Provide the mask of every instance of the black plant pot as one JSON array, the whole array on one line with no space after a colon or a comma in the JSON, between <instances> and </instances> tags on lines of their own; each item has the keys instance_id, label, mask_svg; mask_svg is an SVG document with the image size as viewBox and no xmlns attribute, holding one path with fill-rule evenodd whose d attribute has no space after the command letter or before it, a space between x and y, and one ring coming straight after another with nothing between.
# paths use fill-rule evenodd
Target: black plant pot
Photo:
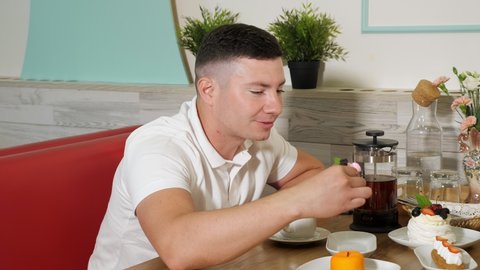
<instances>
[{"instance_id":1,"label":"black plant pot","mask_svg":"<svg viewBox=\"0 0 480 270\"><path fill-rule=\"evenodd\" d=\"M323 80L323 75L324 63L319 61L289 61L288 65L291 77L292 85L293 89L311 89L316 88L319 76L319 71L321 65L322 67L322 77L319 79Z\"/></svg>"}]
</instances>

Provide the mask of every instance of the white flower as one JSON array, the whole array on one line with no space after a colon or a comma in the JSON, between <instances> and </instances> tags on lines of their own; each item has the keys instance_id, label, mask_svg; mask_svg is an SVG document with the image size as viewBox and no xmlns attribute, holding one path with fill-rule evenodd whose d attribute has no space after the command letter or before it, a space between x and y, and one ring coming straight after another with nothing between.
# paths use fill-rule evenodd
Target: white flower
<instances>
[{"instance_id":1,"label":"white flower","mask_svg":"<svg viewBox=\"0 0 480 270\"><path fill-rule=\"evenodd\" d=\"M463 82L464 85L467 90L473 90L477 89L480 85L480 78L477 77L467 76Z\"/></svg>"},{"instance_id":2,"label":"white flower","mask_svg":"<svg viewBox=\"0 0 480 270\"><path fill-rule=\"evenodd\" d=\"M480 130L480 74L475 71L466 71L459 73L455 66L452 69L460 84L460 92L461 96L454 99L451 105L451 109L458 112L462 119L460 125L461 135L466 133L467 138L458 141L460 144L468 138L468 134L473 130ZM450 97L450 93L445 84L446 81L448 81L448 77L442 76L435 80L434 86L435 84L438 89L442 91Z\"/></svg>"}]
</instances>

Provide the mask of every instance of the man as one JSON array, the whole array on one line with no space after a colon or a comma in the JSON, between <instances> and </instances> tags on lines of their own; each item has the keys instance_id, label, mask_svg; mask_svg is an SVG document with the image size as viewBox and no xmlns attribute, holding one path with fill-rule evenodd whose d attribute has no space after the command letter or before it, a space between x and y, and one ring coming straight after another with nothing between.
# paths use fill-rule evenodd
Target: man
<instances>
[{"instance_id":1,"label":"man","mask_svg":"<svg viewBox=\"0 0 480 270\"><path fill-rule=\"evenodd\" d=\"M116 172L111 198L89 265L89 269L121 269L159 256L170 269L195 269L226 262L244 253L279 230L293 220L305 217L330 217L364 204L371 192L355 169L345 166L335 166L324 170L322 163L302 151L298 151L281 137L272 127L282 110L282 89L285 81L280 49L275 37L257 27L241 24L218 27L205 38L197 55L195 69L197 94L192 101L183 104L178 114L172 117L162 117L137 129L127 140L125 154ZM269 196L261 197L266 183L280 190Z\"/></svg>"}]
</instances>

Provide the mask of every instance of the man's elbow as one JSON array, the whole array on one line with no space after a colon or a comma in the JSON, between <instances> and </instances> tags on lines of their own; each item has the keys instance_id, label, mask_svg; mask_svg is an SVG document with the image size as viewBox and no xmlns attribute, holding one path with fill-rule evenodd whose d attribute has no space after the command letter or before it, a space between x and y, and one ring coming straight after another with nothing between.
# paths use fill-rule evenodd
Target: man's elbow
<instances>
[{"instance_id":1,"label":"man's elbow","mask_svg":"<svg viewBox=\"0 0 480 270\"><path fill-rule=\"evenodd\" d=\"M181 247L176 248L170 248L162 252L160 256L162 260L167 267L172 270L184 270L204 268L205 267L214 265L220 263L208 259L204 254L202 255L200 250L192 253L186 249Z\"/></svg>"}]
</instances>

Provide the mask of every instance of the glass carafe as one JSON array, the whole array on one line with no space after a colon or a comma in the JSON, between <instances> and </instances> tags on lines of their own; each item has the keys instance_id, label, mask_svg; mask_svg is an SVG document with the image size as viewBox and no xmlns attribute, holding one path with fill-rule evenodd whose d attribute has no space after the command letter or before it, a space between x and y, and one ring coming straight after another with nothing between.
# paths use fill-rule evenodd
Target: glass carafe
<instances>
[{"instance_id":1,"label":"glass carafe","mask_svg":"<svg viewBox=\"0 0 480 270\"><path fill-rule=\"evenodd\" d=\"M423 179L428 187L430 171L442 169L442 144L443 134L441 126L436 116L438 100L436 100L426 107L419 105L412 99L413 114L406 131L406 165L412 167L418 167L422 169Z\"/></svg>"}]
</instances>

